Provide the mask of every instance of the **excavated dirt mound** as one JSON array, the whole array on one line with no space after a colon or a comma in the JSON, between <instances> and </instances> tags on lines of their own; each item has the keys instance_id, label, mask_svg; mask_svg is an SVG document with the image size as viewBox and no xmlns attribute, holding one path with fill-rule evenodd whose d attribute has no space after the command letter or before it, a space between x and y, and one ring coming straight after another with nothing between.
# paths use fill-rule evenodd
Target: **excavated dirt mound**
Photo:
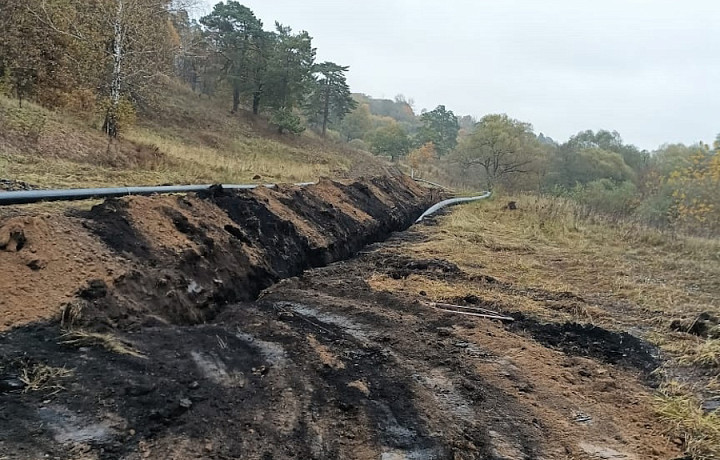
<instances>
[{"instance_id":1,"label":"excavated dirt mound","mask_svg":"<svg viewBox=\"0 0 720 460\"><path fill-rule=\"evenodd\" d=\"M470 275L443 259L413 258L412 243L424 238L415 228L363 249L408 224L434 198L410 183L378 179L346 184L327 181L302 191L294 187L238 193L215 190L201 196L114 199L87 211L58 219L45 216L16 218L1 225L0 253L17 285L12 304L30 308L21 295L33 293L37 319L52 313L64 302L61 327L50 319L14 327L0 336L0 460L47 458L92 460L191 459L525 460L672 459L682 455L678 447L666 440L648 402L651 396L642 378L657 362L649 345L625 333L577 324L546 324L515 312L511 304L493 304L472 294L458 298L458 304L491 307L517 319L511 324L437 310L421 294L373 288L370 280L377 274L396 280L415 276L458 283L476 283L533 298L584 301L571 293L522 288L487 275ZM48 262L32 265L33 257Z\"/></svg>"},{"instance_id":2,"label":"excavated dirt mound","mask_svg":"<svg viewBox=\"0 0 720 460\"><path fill-rule=\"evenodd\" d=\"M351 256L366 244L384 239L393 231L404 229L435 199L430 192L401 177L385 177L345 183L326 180L305 188L282 186L275 189L262 188L251 191L228 191L218 188L200 195L139 197L108 200L86 212L76 212L65 216L51 215L15 217L0 223L0 265L5 268L5 275L0 278L0 308L5 313L0 326L5 328L56 315L61 311L65 325L90 325L96 328L129 328L161 322L196 324L209 320L228 303L254 299L261 290L286 277L297 275L307 268L324 265Z\"/></svg>"}]
</instances>

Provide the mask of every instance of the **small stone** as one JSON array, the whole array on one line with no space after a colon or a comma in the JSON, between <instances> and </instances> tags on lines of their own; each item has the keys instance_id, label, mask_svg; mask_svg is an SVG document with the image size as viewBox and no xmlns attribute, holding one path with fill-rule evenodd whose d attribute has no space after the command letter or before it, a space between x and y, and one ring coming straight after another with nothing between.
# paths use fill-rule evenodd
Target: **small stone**
<instances>
[{"instance_id":1,"label":"small stone","mask_svg":"<svg viewBox=\"0 0 720 460\"><path fill-rule=\"evenodd\" d=\"M188 386L189 388L194 390L195 389L199 388L200 386L199 382L195 381L192 381Z\"/></svg>"},{"instance_id":2,"label":"small stone","mask_svg":"<svg viewBox=\"0 0 720 460\"><path fill-rule=\"evenodd\" d=\"M192 407L192 402L191 400L186 398L182 398L179 403L181 408L188 409Z\"/></svg>"},{"instance_id":3,"label":"small stone","mask_svg":"<svg viewBox=\"0 0 720 460\"><path fill-rule=\"evenodd\" d=\"M33 259L26 265L34 271L42 270L43 269L47 267L47 261L42 259Z\"/></svg>"}]
</instances>

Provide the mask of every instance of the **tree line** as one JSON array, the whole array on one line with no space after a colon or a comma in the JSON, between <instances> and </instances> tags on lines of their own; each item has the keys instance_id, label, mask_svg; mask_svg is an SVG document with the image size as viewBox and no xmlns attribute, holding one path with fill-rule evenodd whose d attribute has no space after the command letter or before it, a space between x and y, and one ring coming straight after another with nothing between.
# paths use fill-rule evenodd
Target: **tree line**
<instances>
[{"instance_id":1,"label":"tree line","mask_svg":"<svg viewBox=\"0 0 720 460\"><path fill-rule=\"evenodd\" d=\"M643 223L663 228L676 228L704 234L720 232L720 152L720 134L712 145L701 142L688 146L681 144L666 144L650 152L625 143L618 131L581 131L562 144L542 135L535 135L530 124L514 120L505 115L489 115L480 120L473 132L462 140L451 159L458 174L482 179L486 187L502 187L509 190L525 190L567 197L578 201L589 209L617 216L631 217Z\"/></svg>"},{"instance_id":2,"label":"tree line","mask_svg":"<svg viewBox=\"0 0 720 460\"><path fill-rule=\"evenodd\" d=\"M415 114L412 101L400 95L393 99L374 99L362 94L354 94L358 105L338 126L338 136L353 146L406 163L417 174L433 174L451 185L469 188L539 193L565 197L578 201L587 209L625 218L629 217L646 224L664 228L680 229L703 234L720 235L720 133L712 144L701 142L691 145L665 144L652 151L643 150L625 142L616 130L582 131L562 143L535 131L530 123L514 119L505 114L489 114L477 120L470 116L457 116L442 104L433 110Z\"/></svg>"},{"instance_id":3,"label":"tree line","mask_svg":"<svg viewBox=\"0 0 720 460\"><path fill-rule=\"evenodd\" d=\"M720 133L712 144L701 142L692 145L666 144L650 152L624 142L619 132L604 130L579 132L562 144L540 133L536 135L531 124L514 119L504 114L489 114L476 121L470 117L457 117L443 106L434 110L423 113L410 123L397 118L373 129L373 122L364 124L369 127L362 138L364 147L377 153L403 156L416 173L434 170L459 186L516 192L532 192L566 197L577 201L590 210L625 218L629 217L646 224L664 228L680 229L700 234L720 235ZM351 138L361 131L355 129L358 119L369 119L382 124L385 117L371 111L369 103L350 113L341 126L341 132L352 121L353 128L346 131Z\"/></svg>"},{"instance_id":4,"label":"tree line","mask_svg":"<svg viewBox=\"0 0 720 460\"><path fill-rule=\"evenodd\" d=\"M133 119L137 111L150 111L160 88L172 78L183 82L200 95L207 95L234 113L242 109L268 118L280 133L300 133L309 125L323 136L396 160L402 158L417 171L437 170L462 185L483 188L541 192L570 197L591 208L610 213L628 215L659 226L683 226L690 229L720 231L720 137L713 144L665 145L650 153L624 142L617 131L582 131L562 144L534 131L530 124L502 114L491 114L477 120L470 116L458 116L444 105L416 114L411 101L401 95L392 100L351 93L347 80L348 67L332 62L317 62L311 35L277 22L268 30L249 8L236 1L218 2L210 13L196 20L189 15L187 0L95 0L87 3L70 0L0 0L0 92L15 96L20 104L29 99L48 107L100 115L102 128L110 138L116 137Z\"/></svg>"},{"instance_id":5,"label":"tree line","mask_svg":"<svg viewBox=\"0 0 720 460\"><path fill-rule=\"evenodd\" d=\"M466 121L472 117L459 117L442 105L430 111L422 111L419 116L415 114L412 101L399 94L394 100L384 99L375 99L362 94L354 94L357 106L337 127L337 135L352 146L388 157L393 160L406 156L413 150L424 146L428 149L432 143L432 151L441 156L448 154L457 146L458 138L467 126Z\"/></svg>"},{"instance_id":6,"label":"tree line","mask_svg":"<svg viewBox=\"0 0 720 460\"><path fill-rule=\"evenodd\" d=\"M217 3L209 14L197 20L191 19L187 4L180 0L95 0L91 2L64 0L0 0L0 24L4 37L0 44L0 90L17 97L21 104L24 99L31 99L51 108L78 107L82 110L97 109L103 113L102 129L111 137L116 137L128 118L132 118L135 111L152 106L153 96L168 78L179 78L199 93L220 98L227 97L230 110L235 114L243 105L255 114L265 114L280 132L302 133L307 122L324 136L329 127L339 123L356 105L346 81L348 67L330 62L317 62L311 36L306 31L294 32L292 28L276 22L272 30L267 30L250 9L235 1Z\"/></svg>"}]
</instances>

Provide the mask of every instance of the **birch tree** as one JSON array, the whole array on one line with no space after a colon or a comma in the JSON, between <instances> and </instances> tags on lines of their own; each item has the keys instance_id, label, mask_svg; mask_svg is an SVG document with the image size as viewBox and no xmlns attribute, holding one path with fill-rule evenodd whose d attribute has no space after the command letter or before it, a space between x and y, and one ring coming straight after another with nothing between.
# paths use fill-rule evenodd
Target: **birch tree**
<instances>
[{"instance_id":1,"label":"birch tree","mask_svg":"<svg viewBox=\"0 0 720 460\"><path fill-rule=\"evenodd\" d=\"M137 101L143 99L149 86L160 76L165 74L171 67L172 45L169 39L170 15L170 2L166 0L104 0L101 4L103 25L111 32L109 49L110 70L107 80L109 99L102 130L110 137L118 136L121 103L123 96Z\"/></svg>"},{"instance_id":2,"label":"birch tree","mask_svg":"<svg viewBox=\"0 0 720 460\"><path fill-rule=\"evenodd\" d=\"M66 0L29 0L24 6L27 17L31 18L31 34L49 34L53 43L66 44L58 56L72 61L75 68L69 74L75 78L84 78L89 87L98 88L107 99L102 129L112 138L119 134L122 99L144 104L152 95L150 89L159 76L166 74L171 69L173 45L170 39L172 9L181 2L166 0L98 0L90 2L77 2ZM53 78L60 80L56 73ZM45 58L48 63L54 60Z\"/></svg>"}]
</instances>

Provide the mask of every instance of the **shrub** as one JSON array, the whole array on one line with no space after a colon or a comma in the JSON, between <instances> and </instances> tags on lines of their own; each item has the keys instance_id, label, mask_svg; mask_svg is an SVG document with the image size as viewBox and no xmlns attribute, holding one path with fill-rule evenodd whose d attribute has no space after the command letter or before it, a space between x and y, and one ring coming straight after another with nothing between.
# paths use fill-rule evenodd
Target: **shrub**
<instances>
[{"instance_id":1,"label":"shrub","mask_svg":"<svg viewBox=\"0 0 720 460\"><path fill-rule=\"evenodd\" d=\"M655 227L667 227L674 219L674 211L673 213L674 200L672 192L669 188L665 187L654 194L647 197L640 202L635 210L634 215L640 222L646 223Z\"/></svg>"},{"instance_id":2,"label":"shrub","mask_svg":"<svg viewBox=\"0 0 720 460\"><path fill-rule=\"evenodd\" d=\"M356 149L356 150L369 151L369 148L367 144L361 139L352 139L348 144L350 147Z\"/></svg>"},{"instance_id":3,"label":"shrub","mask_svg":"<svg viewBox=\"0 0 720 460\"><path fill-rule=\"evenodd\" d=\"M584 184L578 184L574 187L569 189L561 186L555 186L551 191L552 195L570 198L585 206L590 210L602 213L617 215L630 215L637 206L637 188L632 182L628 181L617 182L610 179L600 179Z\"/></svg>"},{"instance_id":4,"label":"shrub","mask_svg":"<svg viewBox=\"0 0 720 460\"><path fill-rule=\"evenodd\" d=\"M279 109L274 112L271 117L270 122L277 127L280 134L286 131L295 134L299 134L306 130L300 118L289 110L285 109Z\"/></svg>"},{"instance_id":5,"label":"shrub","mask_svg":"<svg viewBox=\"0 0 720 460\"><path fill-rule=\"evenodd\" d=\"M116 111L117 134L121 134L127 131L130 127L134 126L137 120L137 112L132 102L126 98L121 98ZM111 102L109 98L104 98L100 103L98 107L100 113L103 119L110 108Z\"/></svg>"}]
</instances>

